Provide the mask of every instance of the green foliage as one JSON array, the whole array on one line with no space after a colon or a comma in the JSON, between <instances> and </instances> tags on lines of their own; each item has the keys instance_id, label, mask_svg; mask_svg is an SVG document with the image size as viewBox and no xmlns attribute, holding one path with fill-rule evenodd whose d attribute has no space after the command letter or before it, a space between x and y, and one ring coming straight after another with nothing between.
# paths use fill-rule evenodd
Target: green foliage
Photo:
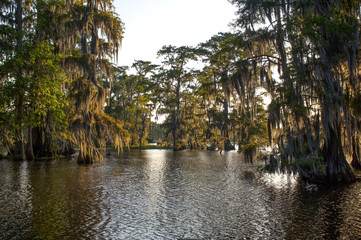
<instances>
[{"instance_id":1,"label":"green foliage","mask_svg":"<svg viewBox=\"0 0 361 240\"><path fill-rule=\"evenodd\" d=\"M46 42L39 43L31 49L29 53L29 59L26 60L26 68L31 74L28 76L29 88L27 96L29 109L26 111L27 115L25 119L25 125L34 127L45 123L44 117L48 114L52 116L52 122L57 125L61 125L64 130L67 126L67 120L64 111L66 104L65 96L61 89L62 83L66 78L60 67L61 57L62 56L53 54L54 49Z\"/></svg>"},{"instance_id":2,"label":"green foliage","mask_svg":"<svg viewBox=\"0 0 361 240\"><path fill-rule=\"evenodd\" d=\"M3 144L10 145L17 141L22 157L24 160L24 146L27 140L29 156L35 151L38 156L45 155L53 155L68 143L69 138L87 153L85 157L91 161L98 152L94 146L100 143L104 137L104 131L109 130L113 131L107 133L108 138L112 137L118 147L125 143L126 139L122 142L119 137L127 137L119 123L103 115L104 102L106 90L99 85L103 79L110 80L112 73L110 67L110 58L116 55L122 39L123 26L120 20L113 10L112 1L97 1L86 4L82 2L40 1L10 1L1 3L2 10L7 13L0 16L0 32L2 36L0 51L1 60L0 65L0 93L5 96L0 100L0 131L6 135L1 140ZM23 133L25 128L30 130L26 140ZM84 139L85 132L89 132L90 139ZM99 141L93 138L98 132ZM30 133L36 134L33 138ZM69 120L72 128L69 128Z\"/></svg>"}]
</instances>

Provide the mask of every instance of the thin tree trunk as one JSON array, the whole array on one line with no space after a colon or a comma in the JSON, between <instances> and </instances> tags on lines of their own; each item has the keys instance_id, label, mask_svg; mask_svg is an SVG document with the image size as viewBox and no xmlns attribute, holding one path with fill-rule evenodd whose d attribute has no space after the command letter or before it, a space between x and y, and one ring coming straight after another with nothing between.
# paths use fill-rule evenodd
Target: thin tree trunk
<instances>
[{"instance_id":1,"label":"thin tree trunk","mask_svg":"<svg viewBox=\"0 0 361 240\"><path fill-rule=\"evenodd\" d=\"M27 160L32 161L34 160L33 142L32 131L32 127L29 127L28 130L28 139L26 153Z\"/></svg>"},{"instance_id":2,"label":"thin tree trunk","mask_svg":"<svg viewBox=\"0 0 361 240\"><path fill-rule=\"evenodd\" d=\"M357 170L361 170L360 153L360 148L358 144L358 140L354 135L352 138L352 160L351 164L353 168Z\"/></svg>"},{"instance_id":3,"label":"thin tree trunk","mask_svg":"<svg viewBox=\"0 0 361 240\"><path fill-rule=\"evenodd\" d=\"M139 144L141 150L142 148L142 141L146 127L146 115L144 115L141 117L142 121L142 128L140 129Z\"/></svg>"},{"instance_id":4,"label":"thin tree trunk","mask_svg":"<svg viewBox=\"0 0 361 240\"><path fill-rule=\"evenodd\" d=\"M140 128L139 141L139 147L141 151L142 148L142 140L143 138L144 124L142 120L142 127Z\"/></svg>"},{"instance_id":5,"label":"thin tree trunk","mask_svg":"<svg viewBox=\"0 0 361 240\"><path fill-rule=\"evenodd\" d=\"M225 97L223 104L223 114L224 118L223 131L222 130L223 134L223 137L227 137L227 139L229 135L228 134L228 123L229 125L228 116L229 111L228 106L228 102L226 98Z\"/></svg>"},{"instance_id":6,"label":"thin tree trunk","mask_svg":"<svg viewBox=\"0 0 361 240\"><path fill-rule=\"evenodd\" d=\"M19 89L20 92L18 97L17 110L17 122L18 126L17 135L16 151L15 149L16 154L15 158L19 160L24 160L26 159L25 154L24 137L23 128L23 122L22 124L23 119L24 103L24 96L23 89ZM16 8L15 19L17 35L17 51L20 52L22 51L23 43L23 4L22 0L16 0ZM17 73L17 77L16 81L21 82L23 71L22 66L18 66L19 68ZM21 84L17 84L17 86L21 88Z\"/></svg>"},{"instance_id":7,"label":"thin tree trunk","mask_svg":"<svg viewBox=\"0 0 361 240\"><path fill-rule=\"evenodd\" d=\"M174 115L172 132L173 138L173 150L175 151L179 150L176 143L177 143L177 137L178 139L177 133L177 129L179 124L180 114L180 89L181 81L180 77L177 81L176 94L176 109Z\"/></svg>"},{"instance_id":8,"label":"thin tree trunk","mask_svg":"<svg viewBox=\"0 0 361 240\"><path fill-rule=\"evenodd\" d=\"M176 113L177 112L173 111L172 128L173 145L173 150L175 151L177 150L176 145Z\"/></svg>"},{"instance_id":9,"label":"thin tree trunk","mask_svg":"<svg viewBox=\"0 0 361 240\"><path fill-rule=\"evenodd\" d=\"M22 122L23 118L24 101L24 97L22 94L19 98L17 108L17 114L18 128L17 133L18 137L16 145L16 148L15 153L16 151L15 159L18 160L26 160L25 149L23 126Z\"/></svg>"},{"instance_id":10,"label":"thin tree trunk","mask_svg":"<svg viewBox=\"0 0 361 240\"><path fill-rule=\"evenodd\" d=\"M224 100L224 111L223 111L225 122L224 120L223 131L223 137L227 138L228 139L224 140L223 146L224 144L224 150L227 151L236 149L232 145L229 139L229 133L228 129L229 125L229 120L228 116L229 112L228 102L226 98Z\"/></svg>"}]
</instances>

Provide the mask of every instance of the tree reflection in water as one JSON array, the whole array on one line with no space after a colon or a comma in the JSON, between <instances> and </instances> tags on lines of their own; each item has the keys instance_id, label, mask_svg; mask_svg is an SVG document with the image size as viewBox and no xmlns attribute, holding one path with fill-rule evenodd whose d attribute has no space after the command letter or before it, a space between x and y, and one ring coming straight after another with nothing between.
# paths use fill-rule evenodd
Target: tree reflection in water
<instances>
[{"instance_id":1,"label":"tree reflection in water","mask_svg":"<svg viewBox=\"0 0 361 240\"><path fill-rule=\"evenodd\" d=\"M188 151L176 152L165 150L124 151L119 157L114 153L106 157L106 164L78 165L74 159L45 162L20 162L0 161L0 168L0 231L2 239L16 238L24 239L41 238L72 239L89 238L126 239L203 238L222 239L244 237L248 238L321 239L353 239L361 238L361 230L359 224L361 220L361 184L357 183L346 187L323 187L309 186L299 182L297 176L267 174L259 171L260 162L248 163L242 161L242 156L234 152L225 152L222 156L217 152Z\"/></svg>"}]
</instances>

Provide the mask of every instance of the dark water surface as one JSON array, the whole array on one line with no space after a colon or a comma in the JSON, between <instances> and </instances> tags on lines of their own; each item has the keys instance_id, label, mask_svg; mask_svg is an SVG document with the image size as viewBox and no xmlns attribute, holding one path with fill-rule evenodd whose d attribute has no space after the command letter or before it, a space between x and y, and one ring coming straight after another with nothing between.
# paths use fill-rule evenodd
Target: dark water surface
<instances>
[{"instance_id":1,"label":"dark water surface","mask_svg":"<svg viewBox=\"0 0 361 240\"><path fill-rule=\"evenodd\" d=\"M259 173L257 165L245 164L240 155L234 152L229 152L222 155L216 152L194 152L190 151L176 152L165 150L126 151L119 157L114 153L105 159L105 164L98 164L91 166L77 164L75 160L56 160L49 162L22 162L0 161L0 239L177 239L181 238L216 239L361 239L361 184L357 183L349 186L330 189L324 189L301 184L293 177Z\"/></svg>"}]
</instances>

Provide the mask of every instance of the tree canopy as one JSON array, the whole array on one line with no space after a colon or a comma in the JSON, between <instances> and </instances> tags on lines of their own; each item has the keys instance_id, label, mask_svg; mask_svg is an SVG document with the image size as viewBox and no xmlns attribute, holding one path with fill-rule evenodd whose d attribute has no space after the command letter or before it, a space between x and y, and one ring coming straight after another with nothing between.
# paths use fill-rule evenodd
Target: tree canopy
<instances>
[{"instance_id":1,"label":"tree canopy","mask_svg":"<svg viewBox=\"0 0 361 240\"><path fill-rule=\"evenodd\" d=\"M359 47L360 3L356 1L338 1L228 0L238 8L234 32L219 33L195 47L166 45L157 52L162 62L158 65L148 61L138 60L131 66L118 66L114 64L123 36L123 24L115 11L112 1L100 0L55 1L39 0L33 1L9 0L1 2L0 29L1 34L0 63L0 118L1 144L7 146L16 159L31 159L72 152L72 148L79 147L78 162L92 162L102 159L101 151L107 144L115 146L118 150L124 146L137 146L141 148L152 141L175 150L181 150L185 148L231 150L237 148L251 161L260 147L271 147L268 163L280 162L281 170L295 172L308 181L317 182L352 182L356 180L350 165L355 169L361 169L360 133L361 95L359 68ZM202 63L202 69L195 68L195 63ZM267 98L271 100L269 106L263 103ZM156 122L158 117L164 118L163 122ZM129 75L129 68L135 70Z\"/></svg>"}]
</instances>

